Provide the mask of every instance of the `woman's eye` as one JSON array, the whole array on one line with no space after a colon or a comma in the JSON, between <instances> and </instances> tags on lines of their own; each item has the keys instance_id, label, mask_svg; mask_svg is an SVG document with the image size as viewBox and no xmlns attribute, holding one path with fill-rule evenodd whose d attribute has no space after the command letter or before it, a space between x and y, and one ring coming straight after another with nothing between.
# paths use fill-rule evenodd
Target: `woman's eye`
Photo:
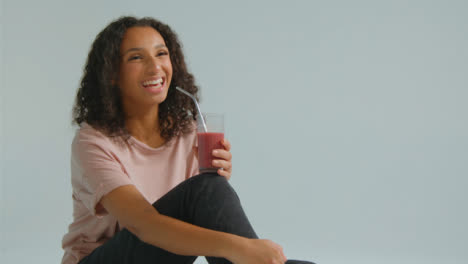
<instances>
[{"instance_id":1,"label":"woman's eye","mask_svg":"<svg viewBox=\"0 0 468 264\"><path fill-rule=\"evenodd\" d=\"M157 53L157 56L161 56L168 55L168 52L166 51L161 51Z\"/></svg>"},{"instance_id":2,"label":"woman's eye","mask_svg":"<svg viewBox=\"0 0 468 264\"><path fill-rule=\"evenodd\" d=\"M131 56L129 59L129 61L141 59L142 57L139 55L133 55L135 56Z\"/></svg>"}]
</instances>

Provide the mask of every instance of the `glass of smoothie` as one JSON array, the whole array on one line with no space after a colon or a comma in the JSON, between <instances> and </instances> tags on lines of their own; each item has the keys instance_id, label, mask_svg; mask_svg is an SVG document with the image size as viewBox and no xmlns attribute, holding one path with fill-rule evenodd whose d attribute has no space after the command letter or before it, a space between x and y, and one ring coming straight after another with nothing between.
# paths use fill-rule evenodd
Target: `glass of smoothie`
<instances>
[{"instance_id":1,"label":"glass of smoothie","mask_svg":"<svg viewBox=\"0 0 468 264\"><path fill-rule=\"evenodd\" d=\"M219 168L213 166L212 163L213 159L217 159L211 154L214 149L225 149L221 143L224 138L224 115L216 113L204 113L203 116L206 125L206 129L201 125L199 125L197 133L198 137L198 151L199 167L200 173L207 172L214 172L216 173Z\"/></svg>"}]
</instances>

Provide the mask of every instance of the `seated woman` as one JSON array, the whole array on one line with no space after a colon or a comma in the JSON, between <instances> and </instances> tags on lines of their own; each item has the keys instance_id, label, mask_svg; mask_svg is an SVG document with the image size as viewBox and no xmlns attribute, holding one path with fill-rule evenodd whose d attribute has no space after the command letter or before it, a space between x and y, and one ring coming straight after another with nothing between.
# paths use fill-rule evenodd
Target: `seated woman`
<instances>
[{"instance_id":1,"label":"seated woman","mask_svg":"<svg viewBox=\"0 0 468 264\"><path fill-rule=\"evenodd\" d=\"M197 256L206 256L209 263L265 264L270 263L311 263L287 260L280 246L271 241L258 238L242 209L239 199L228 182L232 170L230 144L226 139L222 143L224 149L215 149L213 165L220 168L216 173L205 173L199 174L195 122L195 104L185 95L175 90L178 85L196 97L198 92L193 75L188 72L180 44L174 32L166 25L151 18L122 17L108 25L96 38L90 51L74 107L74 122L80 126L72 143L71 176L73 191L73 221L62 241L65 252L62 264L129 263L193 263Z\"/></svg>"}]
</instances>

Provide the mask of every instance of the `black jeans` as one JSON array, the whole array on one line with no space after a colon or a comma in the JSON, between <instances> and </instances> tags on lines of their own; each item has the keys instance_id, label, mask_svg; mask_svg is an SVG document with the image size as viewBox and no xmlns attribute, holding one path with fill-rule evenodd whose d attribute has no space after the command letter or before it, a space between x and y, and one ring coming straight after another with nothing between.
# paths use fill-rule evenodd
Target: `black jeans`
<instances>
[{"instance_id":1,"label":"black jeans","mask_svg":"<svg viewBox=\"0 0 468 264\"><path fill-rule=\"evenodd\" d=\"M238 197L234 190L225 178L213 173L206 173L192 177L181 183L153 204L159 213L205 228L230 233L249 238L258 238L247 218L242 208ZM148 263L179 264L193 263L198 256L187 256L177 255L142 241L126 229L115 234L113 238L94 250L91 254L81 260L79 264L102 264L106 263L119 264L144 264ZM211 264L232 263L222 258L206 257L207 261ZM289 260L287 264L300 263L312 263Z\"/></svg>"}]
</instances>

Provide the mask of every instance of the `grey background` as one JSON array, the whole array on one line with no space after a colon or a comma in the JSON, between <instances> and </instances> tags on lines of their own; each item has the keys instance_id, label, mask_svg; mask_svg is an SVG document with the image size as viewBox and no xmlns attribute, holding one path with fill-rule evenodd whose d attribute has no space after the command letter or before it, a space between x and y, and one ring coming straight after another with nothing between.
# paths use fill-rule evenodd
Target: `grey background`
<instances>
[{"instance_id":1,"label":"grey background","mask_svg":"<svg viewBox=\"0 0 468 264\"><path fill-rule=\"evenodd\" d=\"M232 182L239 194L246 210L259 235L274 240L283 246L288 257L307 259L321 263L468 263L468 214L467 210L468 164L468 1L461 1L267 1L51 1L2 0L0 4L0 81L1 257L2 263L58 263L62 257L61 240L71 219L71 193L69 169L70 144L74 129L70 124L72 103L90 45L97 33L112 20L122 15L153 16L169 24L180 35L189 66L202 90L202 107L205 111L225 112L227 135L233 145L234 171Z\"/></svg>"}]
</instances>

